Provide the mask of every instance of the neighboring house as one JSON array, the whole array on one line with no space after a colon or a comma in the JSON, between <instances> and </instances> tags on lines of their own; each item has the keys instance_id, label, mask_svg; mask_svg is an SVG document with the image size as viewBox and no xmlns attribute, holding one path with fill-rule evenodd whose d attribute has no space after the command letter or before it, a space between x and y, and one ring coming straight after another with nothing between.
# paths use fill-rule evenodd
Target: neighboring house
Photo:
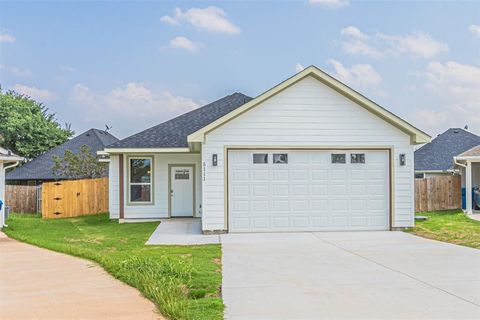
<instances>
[{"instance_id":1,"label":"neighboring house","mask_svg":"<svg viewBox=\"0 0 480 320\"><path fill-rule=\"evenodd\" d=\"M5 201L5 170L9 168L13 167L19 164L19 162L25 160L19 156L14 154L8 150L0 146L0 200L2 203L0 210L0 230L4 225Z\"/></svg>"},{"instance_id":2,"label":"neighboring house","mask_svg":"<svg viewBox=\"0 0 480 320\"><path fill-rule=\"evenodd\" d=\"M456 167L460 170L462 177L462 188L466 188L463 204L462 205L468 214L472 214L474 210L480 211L480 189L479 191L480 183L480 144L454 157L453 161Z\"/></svg>"},{"instance_id":3,"label":"neighboring house","mask_svg":"<svg viewBox=\"0 0 480 320\"><path fill-rule=\"evenodd\" d=\"M465 130L458 128L451 128L446 131L435 138L429 143L415 151L415 178L422 178L434 175L441 175L458 173L458 170L454 169L453 158L456 156L480 144L480 136L478 136Z\"/></svg>"},{"instance_id":4,"label":"neighboring house","mask_svg":"<svg viewBox=\"0 0 480 320\"><path fill-rule=\"evenodd\" d=\"M232 94L207 105L112 144L103 150L110 155L109 184L110 217L122 222L173 217L200 217L204 233L333 230L388 230L414 226L414 145L429 142L431 137L317 68L311 66L253 99L239 93Z\"/></svg>"},{"instance_id":5,"label":"neighboring house","mask_svg":"<svg viewBox=\"0 0 480 320\"><path fill-rule=\"evenodd\" d=\"M105 131L93 128L85 132L52 149L32 160L7 173L6 178L8 184L32 184L37 185L43 182L57 180L67 178L53 174L52 168L54 164L53 156L63 157L67 150L77 153L82 145L86 145L90 147L92 154L96 155L98 150L102 150L108 145L118 141L116 137Z\"/></svg>"}]
</instances>

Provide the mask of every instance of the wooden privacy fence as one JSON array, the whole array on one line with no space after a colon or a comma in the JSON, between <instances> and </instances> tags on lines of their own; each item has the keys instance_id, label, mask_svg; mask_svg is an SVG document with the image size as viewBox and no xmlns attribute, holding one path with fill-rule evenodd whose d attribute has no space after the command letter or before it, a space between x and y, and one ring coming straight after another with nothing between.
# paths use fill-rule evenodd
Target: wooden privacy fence
<instances>
[{"instance_id":1,"label":"wooden privacy fence","mask_svg":"<svg viewBox=\"0 0 480 320\"><path fill-rule=\"evenodd\" d=\"M11 207L11 212L24 213L36 213L40 209L38 206L38 196L37 191L40 186L10 185L6 185L5 200L5 204Z\"/></svg>"},{"instance_id":2,"label":"wooden privacy fence","mask_svg":"<svg viewBox=\"0 0 480 320\"><path fill-rule=\"evenodd\" d=\"M42 190L42 218L61 218L81 216L82 215L95 214L108 211L108 178L95 179L73 180L53 182L43 183Z\"/></svg>"},{"instance_id":3,"label":"wooden privacy fence","mask_svg":"<svg viewBox=\"0 0 480 320\"><path fill-rule=\"evenodd\" d=\"M461 208L461 177L457 175L453 176L435 176L422 179L415 179L415 212L455 209Z\"/></svg>"}]
</instances>

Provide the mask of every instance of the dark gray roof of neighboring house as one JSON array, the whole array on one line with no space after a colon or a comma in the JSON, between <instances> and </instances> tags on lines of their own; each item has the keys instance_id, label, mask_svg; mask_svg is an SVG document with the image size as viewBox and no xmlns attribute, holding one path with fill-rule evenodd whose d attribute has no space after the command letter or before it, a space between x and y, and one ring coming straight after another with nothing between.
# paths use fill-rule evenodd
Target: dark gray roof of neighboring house
<instances>
[{"instance_id":1,"label":"dark gray roof of neighboring house","mask_svg":"<svg viewBox=\"0 0 480 320\"><path fill-rule=\"evenodd\" d=\"M429 143L416 150L414 155L415 159L415 171L423 171L438 170L445 171L453 168L453 157L454 157L480 144L480 137L474 134L459 128L451 128L446 131L435 138Z\"/></svg>"},{"instance_id":2,"label":"dark gray roof of neighboring house","mask_svg":"<svg viewBox=\"0 0 480 320\"><path fill-rule=\"evenodd\" d=\"M188 147L187 138L188 135L202 128L239 107L252 99L252 98L240 93L234 93L218 100L172 119L116 142L108 146L108 148L179 148Z\"/></svg>"},{"instance_id":3,"label":"dark gray roof of neighboring house","mask_svg":"<svg viewBox=\"0 0 480 320\"><path fill-rule=\"evenodd\" d=\"M64 178L54 175L51 169L54 164L53 157L55 155L62 157L67 149L77 153L82 145L88 145L90 148L93 155L99 150L103 150L108 145L118 140L116 137L109 133L102 130L95 129L91 129L83 133L50 150L34 159L11 171L6 174L6 180L52 180Z\"/></svg>"}]
</instances>

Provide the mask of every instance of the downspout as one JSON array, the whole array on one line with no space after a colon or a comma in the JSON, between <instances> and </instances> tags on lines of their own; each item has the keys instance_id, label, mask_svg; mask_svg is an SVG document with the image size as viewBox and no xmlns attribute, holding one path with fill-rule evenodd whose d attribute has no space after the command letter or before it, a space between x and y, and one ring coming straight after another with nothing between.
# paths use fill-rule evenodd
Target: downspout
<instances>
[{"instance_id":1,"label":"downspout","mask_svg":"<svg viewBox=\"0 0 480 320\"><path fill-rule=\"evenodd\" d=\"M6 170L17 166L20 162L21 161L17 161L12 164L4 167L3 168L6 176ZM1 214L3 214L4 215L2 220L3 224L0 228L7 227L9 226L5 224L5 216L4 214L6 209L4 208L3 207ZM6 186L4 189L4 192L6 192ZM6 204L3 205L6 206Z\"/></svg>"},{"instance_id":2,"label":"downspout","mask_svg":"<svg viewBox=\"0 0 480 320\"><path fill-rule=\"evenodd\" d=\"M457 159L458 158L454 157L454 164L455 164L462 167L466 168L467 166L458 162L457 163Z\"/></svg>"}]
</instances>

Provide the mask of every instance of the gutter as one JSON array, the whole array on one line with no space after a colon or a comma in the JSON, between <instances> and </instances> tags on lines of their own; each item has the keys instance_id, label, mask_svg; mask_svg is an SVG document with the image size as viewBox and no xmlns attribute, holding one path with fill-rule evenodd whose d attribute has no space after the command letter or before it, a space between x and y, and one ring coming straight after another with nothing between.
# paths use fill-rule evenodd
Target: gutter
<instances>
[{"instance_id":1,"label":"gutter","mask_svg":"<svg viewBox=\"0 0 480 320\"><path fill-rule=\"evenodd\" d=\"M3 167L4 172L6 172L6 170L17 166L21 162L18 160L13 163L13 164ZM3 224L0 228L7 227L9 226L5 224L5 208L4 208L1 214L3 214L2 223Z\"/></svg>"},{"instance_id":2,"label":"gutter","mask_svg":"<svg viewBox=\"0 0 480 320\"><path fill-rule=\"evenodd\" d=\"M458 162L457 161L457 157L452 158L454 159L454 164L460 166L464 168L468 167L467 166Z\"/></svg>"}]
</instances>

